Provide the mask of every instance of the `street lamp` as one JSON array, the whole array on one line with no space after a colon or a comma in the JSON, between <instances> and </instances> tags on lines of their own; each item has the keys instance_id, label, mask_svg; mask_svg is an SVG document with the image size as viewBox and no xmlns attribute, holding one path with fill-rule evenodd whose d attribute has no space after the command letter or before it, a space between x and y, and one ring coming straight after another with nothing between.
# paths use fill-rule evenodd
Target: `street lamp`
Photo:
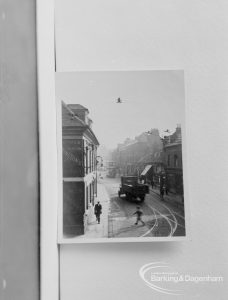
<instances>
[{"instance_id":1,"label":"street lamp","mask_svg":"<svg viewBox=\"0 0 228 300\"><path fill-rule=\"evenodd\" d=\"M100 166L103 167L103 158L100 156L96 156L96 160L97 158L96 163L98 165L100 163ZM98 158L100 158L100 162L99 162Z\"/></svg>"}]
</instances>

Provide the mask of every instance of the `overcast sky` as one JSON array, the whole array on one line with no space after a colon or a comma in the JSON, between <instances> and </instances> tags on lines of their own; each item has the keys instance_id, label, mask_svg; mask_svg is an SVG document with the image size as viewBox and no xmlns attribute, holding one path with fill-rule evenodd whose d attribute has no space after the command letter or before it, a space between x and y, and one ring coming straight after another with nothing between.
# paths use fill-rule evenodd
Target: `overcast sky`
<instances>
[{"instance_id":1,"label":"overcast sky","mask_svg":"<svg viewBox=\"0 0 228 300\"><path fill-rule=\"evenodd\" d=\"M117 144L122 142L127 138L133 138L141 133L149 130L152 128L158 128L160 132L167 129L174 131L178 123L183 124L184 120L184 76L183 71L164 71L143 71L77 72L65 72L56 74L56 93L57 101L63 101L68 104L80 104L88 108L90 113L90 117L93 121L93 130L100 143L108 148L115 148ZM117 105L116 100L119 96L124 102Z\"/></svg>"}]
</instances>

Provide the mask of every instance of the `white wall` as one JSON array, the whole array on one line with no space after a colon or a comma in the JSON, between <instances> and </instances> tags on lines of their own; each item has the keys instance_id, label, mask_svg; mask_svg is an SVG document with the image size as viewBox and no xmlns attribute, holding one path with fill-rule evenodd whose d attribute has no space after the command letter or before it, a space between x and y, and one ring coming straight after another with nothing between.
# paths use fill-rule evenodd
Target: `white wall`
<instances>
[{"instance_id":1,"label":"white wall","mask_svg":"<svg viewBox=\"0 0 228 300\"><path fill-rule=\"evenodd\" d=\"M39 300L39 181L38 148L38 102L36 68L36 5L35 0L23 0L19 1L3 0L0 5L0 299L5 300L11 299L24 300Z\"/></svg>"},{"instance_id":2,"label":"white wall","mask_svg":"<svg viewBox=\"0 0 228 300\"><path fill-rule=\"evenodd\" d=\"M82 299L148 299L164 299L168 297L149 289L138 276L138 270L143 264L155 261L165 261L185 272L194 272L199 275L214 275L228 277L227 254L228 247L226 230L228 225L227 211L227 153L226 132L228 107L227 103L228 91L228 67L227 63L228 43L228 21L227 16L228 4L226 0L172 0L157 1L153 0L102 0L92 1L56 0L57 71L100 70L122 70L163 69L176 68L185 70L187 147L184 166L187 171L188 178L185 183L189 193L191 228L192 241L169 243L133 244L61 245L61 300ZM228 288L223 284L204 284L197 288L198 299L226 299ZM192 290L183 299L192 299Z\"/></svg>"}]
</instances>

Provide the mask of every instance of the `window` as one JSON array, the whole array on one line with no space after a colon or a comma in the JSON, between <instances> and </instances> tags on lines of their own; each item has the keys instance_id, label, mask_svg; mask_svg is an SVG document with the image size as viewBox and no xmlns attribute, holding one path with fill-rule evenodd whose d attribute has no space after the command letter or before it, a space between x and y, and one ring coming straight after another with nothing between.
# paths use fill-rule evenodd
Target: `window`
<instances>
[{"instance_id":1,"label":"window","mask_svg":"<svg viewBox=\"0 0 228 300\"><path fill-rule=\"evenodd\" d=\"M178 156L176 155L174 155L174 167L178 167Z\"/></svg>"},{"instance_id":2,"label":"window","mask_svg":"<svg viewBox=\"0 0 228 300\"><path fill-rule=\"evenodd\" d=\"M88 209L88 185L86 188L86 209Z\"/></svg>"},{"instance_id":3,"label":"window","mask_svg":"<svg viewBox=\"0 0 228 300\"><path fill-rule=\"evenodd\" d=\"M86 155L85 153L86 160L85 173L86 174L88 174L88 147L86 147Z\"/></svg>"}]
</instances>

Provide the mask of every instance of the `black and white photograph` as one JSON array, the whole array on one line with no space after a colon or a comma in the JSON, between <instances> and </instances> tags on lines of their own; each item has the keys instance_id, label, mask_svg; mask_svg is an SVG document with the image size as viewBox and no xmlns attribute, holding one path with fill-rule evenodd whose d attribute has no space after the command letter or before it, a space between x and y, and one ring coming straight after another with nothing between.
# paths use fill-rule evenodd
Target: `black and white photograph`
<instances>
[{"instance_id":1,"label":"black and white photograph","mask_svg":"<svg viewBox=\"0 0 228 300\"><path fill-rule=\"evenodd\" d=\"M56 74L56 93L57 103L60 107L61 136L59 148L60 160L59 166L62 170L62 181L60 219L59 231L62 238L73 242L91 240L100 241L109 239L113 241L144 240L168 239L186 237L185 210L183 152L185 109L184 86L184 70L153 70L151 71L121 71L65 72Z\"/></svg>"},{"instance_id":2,"label":"black and white photograph","mask_svg":"<svg viewBox=\"0 0 228 300\"><path fill-rule=\"evenodd\" d=\"M0 6L0 300L149 300L153 299L166 300L227 300L228 290L228 234L228 192L226 188L228 175L228 145L227 140L228 118L228 0L162 0L49 0L2 0Z\"/></svg>"}]
</instances>

